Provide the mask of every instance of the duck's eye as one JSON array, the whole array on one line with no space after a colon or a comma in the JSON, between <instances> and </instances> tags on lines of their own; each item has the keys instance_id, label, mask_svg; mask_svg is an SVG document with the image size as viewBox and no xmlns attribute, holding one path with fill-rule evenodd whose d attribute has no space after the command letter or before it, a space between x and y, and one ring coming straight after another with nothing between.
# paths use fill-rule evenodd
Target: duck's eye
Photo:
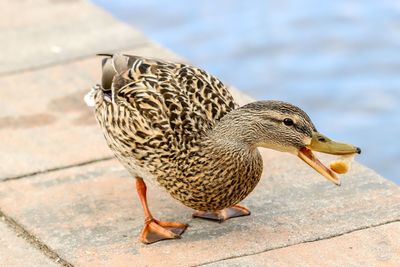
<instances>
[{"instance_id":1,"label":"duck's eye","mask_svg":"<svg viewBox=\"0 0 400 267\"><path fill-rule=\"evenodd\" d=\"M289 118L285 118L283 121L283 123L287 126L292 126L294 124L293 120Z\"/></svg>"}]
</instances>

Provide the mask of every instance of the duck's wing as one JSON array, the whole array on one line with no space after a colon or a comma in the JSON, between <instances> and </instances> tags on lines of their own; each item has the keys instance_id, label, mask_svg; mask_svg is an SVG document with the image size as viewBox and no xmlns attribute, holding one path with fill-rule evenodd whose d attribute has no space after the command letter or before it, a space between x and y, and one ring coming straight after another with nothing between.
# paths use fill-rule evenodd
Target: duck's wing
<instances>
[{"instance_id":1,"label":"duck's wing","mask_svg":"<svg viewBox=\"0 0 400 267\"><path fill-rule=\"evenodd\" d=\"M143 122L141 130L139 124L136 129L143 135L151 136L155 134L168 136L169 141L173 139L181 145L197 137L209 129L226 114L236 107L232 96L224 84L216 78L203 70L182 63L173 63L133 56L117 54L111 58L112 67L116 73L113 77L111 85L112 100L115 104L123 106L131 111L130 121L134 123ZM107 88L111 75L103 76L103 85ZM108 64L103 64L103 68L109 68Z\"/></svg>"}]
</instances>

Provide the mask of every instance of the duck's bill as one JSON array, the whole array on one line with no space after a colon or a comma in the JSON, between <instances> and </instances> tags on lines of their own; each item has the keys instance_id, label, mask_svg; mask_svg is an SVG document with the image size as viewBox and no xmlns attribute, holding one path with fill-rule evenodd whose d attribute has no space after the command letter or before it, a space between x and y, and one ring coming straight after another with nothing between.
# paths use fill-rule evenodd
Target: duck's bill
<instances>
[{"instance_id":1,"label":"duck's bill","mask_svg":"<svg viewBox=\"0 0 400 267\"><path fill-rule=\"evenodd\" d=\"M345 155L357 153L359 154L362 152L359 148L352 145L336 142L326 137L319 133L315 133L310 144L302 148L298 151L298 157L300 158L310 166L330 181L339 186L340 184L340 179L332 170L327 167L320 161L315 156L311 151L316 151L329 154L338 155Z\"/></svg>"}]
</instances>

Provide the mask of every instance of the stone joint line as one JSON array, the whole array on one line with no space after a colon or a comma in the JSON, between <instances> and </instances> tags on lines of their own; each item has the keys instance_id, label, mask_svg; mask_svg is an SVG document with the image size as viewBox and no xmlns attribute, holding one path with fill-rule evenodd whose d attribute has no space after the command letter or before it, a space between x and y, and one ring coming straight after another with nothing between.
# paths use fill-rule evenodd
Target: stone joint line
<instances>
[{"instance_id":1,"label":"stone joint line","mask_svg":"<svg viewBox=\"0 0 400 267\"><path fill-rule=\"evenodd\" d=\"M18 237L21 237L46 256L62 266L67 267L73 267L73 265L59 255L42 241L35 236L27 230L12 218L8 216L0 209L0 218L15 232Z\"/></svg>"},{"instance_id":2,"label":"stone joint line","mask_svg":"<svg viewBox=\"0 0 400 267\"><path fill-rule=\"evenodd\" d=\"M361 227L347 231L348 232L339 233L335 235L307 240L301 242L280 246L264 250L254 253L245 254L234 256L229 257L213 261L206 262L198 265L193 265L196 266L206 266L213 263L222 262L226 260L234 259L261 254L266 252L280 249L306 243L310 243L324 240L328 240L337 237L341 236L355 232L364 230L381 226L393 223L400 222L400 218L376 224L372 225L366 226Z\"/></svg>"},{"instance_id":3,"label":"stone joint line","mask_svg":"<svg viewBox=\"0 0 400 267\"><path fill-rule=\"evenodd\" d=\"M105 157L88 161L86 161L74 164L61 166L44 170L34 172L21 175L17 176L9 177L6 178L1 181L0 182L4 182L12 180L18 180L24 178L29 178L37 175L49 173L61 170L69 169L70 168L79 167L96 163L110 160L115 158L112 156L108 157Z\"/></svg>"}]
</instances>

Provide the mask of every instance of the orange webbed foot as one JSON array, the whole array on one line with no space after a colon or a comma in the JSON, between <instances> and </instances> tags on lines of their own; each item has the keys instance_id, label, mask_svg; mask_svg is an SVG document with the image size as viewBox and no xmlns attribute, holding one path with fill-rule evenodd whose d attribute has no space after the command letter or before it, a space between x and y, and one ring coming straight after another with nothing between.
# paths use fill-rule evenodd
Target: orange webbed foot
<instances>
[{"instance_id":1,"label":"orange webbed foot","mask_svg":"<svg viewBox=\"0 0 400 267\"><path fill-rule=\"evenodd\" d=\"M247 216L251 214L249 210L249 209L240 205L234 205L234 206L220 210L216 211L197 211L193 213L193 217L195 217L222 222L226 220L231 218L243 216Z\"/></svg>"},{"instance_id":2,"label":"orange webbed foot","mask_svg":"<svg viewBox=\"0 0 400 267\"><path fill-rule=\"evenodd\" d=\"M183 233L188 226L189 225L177 222L169 222L161 221L154 219L146 220L144 227L139 238L142 243L149 244L163 240L179 238Z\"/></svg>"}]
</instances>

